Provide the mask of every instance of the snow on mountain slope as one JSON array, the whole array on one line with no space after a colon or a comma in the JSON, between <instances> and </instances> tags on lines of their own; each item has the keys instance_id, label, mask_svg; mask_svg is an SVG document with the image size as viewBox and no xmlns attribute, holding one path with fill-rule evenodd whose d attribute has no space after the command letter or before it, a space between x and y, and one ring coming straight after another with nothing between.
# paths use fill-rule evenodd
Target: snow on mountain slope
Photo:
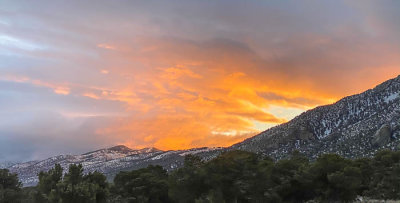
<instances>
[{"instance_id":1,"label":"snow on mountain slope","mask_svg":"<svg viewBox=\"0 0 400 203\"><path fill-rule=\"evenodd\" d=\"M36 185L38 181L37 174L41 171L47 171L55 166L55 164L60 164L66 173L70 164L82 164L85 173L89 172L98 171L104 173L110 181L119 171L130 170L146 167L151 164L156 165L160 165L169 170L174 169L181 166L185 155L192 154L206 153L212 151L218 150L220 148L203 148L186 150L172 151L162 151L155 148L146 148L138 150L134 150L122 145L112 147L110 148L97 150L80 155L62 155L56 156L40 161L34 161L12 165L7 168L12 172L18 174L20 179L24 186L29 186Z\"/></svg>"},{"instance_id":2,"label":"snow on mountain slope","mask_svg":"<svg viewBox=\"0 0 400 203\"><path fill-rule=\"evenodd\" d=\"M82 164L85 172L98 171L104 173L110 181L118 172L142 168L151 164L163 166L167 170L172 170L182 166L185 155L191 154L202 157L205 161L215 157L223 151L239 149L258 153L280 159L289 155L292 151L297 150L303 153L312 159L323 153L336 153L349 158L367 157L373 155L377 150L384 149L400 150L400 75L396 79L389 80L366 92L344 98L331 105L321 106L306 112L286 123L269 129L251 138L227 148L202 148L172 151L163 151L153 148L147 148L139 150L133 150L122 145L78 155L60 155L40 161L33 161L9 166L10 171L17 173L25 186L35 185L38 181L37 174L41 171L47 171L57 163L62 165L65 172L70 164Z\"/></svg>"},{"instance_id":3,"label":"snow on mountain slope","mask_svg":"<svg viewBox=\"0 0 400 203\"><path fill-rule=\"evenodd\" d=\"M238 149L261 153L272 156L279 159L288 155L291 151L296 150L304 153L312 158L316 158L319 154L326 153L337 153L350 158L370 156L378 150L386 148L394 150L399 148L400 128L400 75L398 77L387 81L368 91L352 96L346 97L331 105L322 106L308 111L298 116L289 122L267 130L254 137L248 139L231 147L233 149Z\"/></svg>"},{"instance_id":4,"label":"snow on mountain slope","mask_svg":"<svg viewBox=\"0 0 400 203\"><path fill-rule=\"evenodd\" d=\"M14 162L8 161L3 161L5 162L0 162L0 169L5 168L7 168L18 163Z\"/></svg>"}]
</instances>

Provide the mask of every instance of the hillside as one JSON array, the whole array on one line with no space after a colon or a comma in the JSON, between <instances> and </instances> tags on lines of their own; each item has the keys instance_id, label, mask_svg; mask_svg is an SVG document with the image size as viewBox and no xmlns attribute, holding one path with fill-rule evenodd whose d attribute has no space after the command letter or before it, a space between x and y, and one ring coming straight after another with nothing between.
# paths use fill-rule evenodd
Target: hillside
<instances>
[{"instance_id":1,"label":"hillside","mask_svg":"<svg viewBox=\"0 0 400 203\"><path fill-rule=\"evenodd\" d=\"M233 145L230 149L237 149L269 155L279 159L284 157L293 150L297 150L305 154L311 158L316 158L319 154L328 153L336 153L348 158L363 157L371 157L378 149L399 149L400 135L400 75L398 77L387 81L374 88L360 94L346 97L331 105L321 106L306 112L286 123L267 130L259 134L240 143Z\"/></svg>"},{"instance_id":2,"label":"hillside","mask_svg":"<svg viewBox=\"0 0 400 203\"><path fill-rule=\"evenodd\" d=\"M270 156L276 159L281 159L289 155L292 151L297 150L303 153L310 159L315 159L318 155L326 153L335 153L348 158L371 157L380 149L387 149L396 150L400 148L400 76L383 83L372 89L357 95L346 97L331 105L321 106L306 112L286 123L267 130L251 138L227 148L200 148L187 150L169 151L164 151L153 148L134 150L122 145L90 152L80 155L60 155L40 161L34 161L18 164L5 165L12 172L17 173L25 186L35 185L38 181L37 174L41 171L47 171L57 163L65 169L71 164L82 164L86 172L98 171L104 173L110 181L118 172L142 168L151 164L163 166L166 170L172 170L182 166L185 154L195 154L206 160L210 160L222 152L229 150L242 150Z\"/></svg>"},{"instance_id":3,"label":"hillside","mask_svg":"<svg viewBox=\"0 0 400 203\"><path fill-rule=\"evenodd\" d=\"M64 172L67 172L70 164L80 164L84 167L85 173L97 171L106 175L109 180L112 180L116 173L123 171L127 171L146 167L151 164L154 165L160 165L169 171L181 166L185 155L190 154L197 154L199 155L221 149L219 148L200 148L187 150L169 151L164 151L153 148L147 148L136 150L131 149L122 145L112 147L94 151L79 155L62 155L51 157L47 159L39 161L33 161L12 165L7 168L12 172L18 174L20 179L24 186L29 186L36 185L38 181L37 174L41 171L47 171L55 166L55 164L59 164L64 168Z\"/></svg>"}]
</instances>

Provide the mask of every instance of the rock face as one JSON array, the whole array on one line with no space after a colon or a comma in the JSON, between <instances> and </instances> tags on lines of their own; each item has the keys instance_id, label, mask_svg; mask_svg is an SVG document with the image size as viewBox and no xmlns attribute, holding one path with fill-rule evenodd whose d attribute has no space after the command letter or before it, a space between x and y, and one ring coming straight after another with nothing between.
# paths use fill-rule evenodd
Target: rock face
<instances>
[{"instance_id":1,"label":"rock face","mask_svg":"<svg viewBox=\"0 0 400 203\"><path fill-rule=\"evenodd\" d=\"M377 147L381 147L387 144L391 141L391 130L389 125L388 124L384 124L375 134L373 137L372 144L373 146Z\"/></svg>"},{"instance_id":2,"label":"rock face","mask_svg":"<svg viewBox=\"0 0 400 203\"><path fill-rule=\"evenodd\" d=\"M348 158L365 157L372 156L377 150L385 148L395 150L400 142L400 75L398 77L387 81L370 90L363 93L343 98L339 101L331 105L321 106L303 113L287 123L274 127L263 132L238 144L233 145L230 149L239 149L269 155L278 159L285 157L293 150L297 150L305 154L311 158L315 158L322 153L337 153Z\"/></svg>"}]
</instances>

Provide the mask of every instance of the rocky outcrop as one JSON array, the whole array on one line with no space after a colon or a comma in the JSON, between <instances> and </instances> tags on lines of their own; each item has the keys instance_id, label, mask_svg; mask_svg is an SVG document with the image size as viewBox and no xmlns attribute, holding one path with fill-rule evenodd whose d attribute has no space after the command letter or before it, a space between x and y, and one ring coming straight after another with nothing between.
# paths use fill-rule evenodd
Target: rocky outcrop
<instances>
[{"instance_id":1,"label":"rocky outcrop","mask_svg":"<svg viewBox=\"0 0 400 203\"><path fill-rule=\"evenodd\" d=\"M386 145L387 144L391 141L391 129L389 125L388 124L384 124L375 134L372 141L373 146L377 147L381 147Z\"/></svg>"}]
</instances>

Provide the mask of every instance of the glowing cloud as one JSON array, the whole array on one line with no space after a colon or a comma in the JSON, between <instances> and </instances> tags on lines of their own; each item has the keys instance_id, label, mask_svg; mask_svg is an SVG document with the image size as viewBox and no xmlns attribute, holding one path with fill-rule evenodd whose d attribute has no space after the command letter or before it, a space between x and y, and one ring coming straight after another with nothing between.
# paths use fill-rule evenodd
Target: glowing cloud
<instances>
[{"instance_id":1,"label":"glowing cloud","mask_svg":"<svg viewBox=\"0 0 400 203\"><path fill-rule=\"evenodd\" d=\"M13 154L7 143L35 143L19 157L44 156L46 150L56 154L63 152L73 153L118 144L125 144L131 147L143 147L154 146L165 150L209 146L229 146L270 127L280 124L313 107L334 102L342 97L363 91L383 81L400 74L400 37L398 3L393 1L366 1L352 2L339 0L315 1L178 1L164 2L100 1L92 2L72 1L58 2L48 1L20 2L7 0L1 3L0 18L0 133L0 154ZM43 140L51 140L52 149L44 144Z\"/></svg>"},{"instance_id":2,"label":"glowing cloud","mask_svg":"<svg viewBox=\"0 0 400 203\"><path fill-rule=\"evenodd\" d=\"M97 47L105 49L114 50L116 49L114 46L106 44L98 44Z\"/></svg>"}]
</instances>

